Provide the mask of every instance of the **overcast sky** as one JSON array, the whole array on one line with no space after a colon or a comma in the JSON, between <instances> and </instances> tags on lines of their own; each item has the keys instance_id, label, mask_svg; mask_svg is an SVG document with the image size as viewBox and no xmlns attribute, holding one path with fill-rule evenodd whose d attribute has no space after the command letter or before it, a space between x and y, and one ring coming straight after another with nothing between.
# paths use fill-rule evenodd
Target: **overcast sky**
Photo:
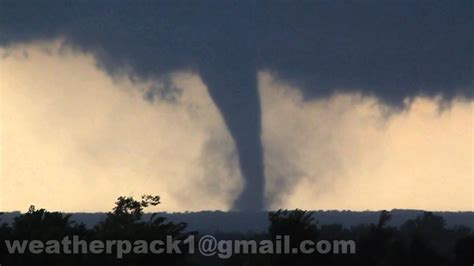
<instances>
[{"instance_id":1,"label":"overcast sky","mask_svg":"<svg viewBox=\"0 0 474 266\"><path fill-rule=\"evenodd\" d=\"M61 47L58 40L3 48L0 67L1 109L1 176L0 210L26 210L30 204L53 210L72 211L102 211L110 209L116 197L123 195L160 194L163 204L157 209L171 211L214 209L228 210L243 186L233 142L218 111L199 76L185 71L175 73L172 77L172 84L183 91L174 101L159 98L153 102L144 99L143 91L149 84L129 81L126 76L113 78L97 67L96 61L92 55ZM398 208L441 210L473 210L473 102L465 99L454 99L449 107L440 106L437 98L415 97L408 109L395 111L376 98L355 93L338 93L326 98L305 100L300 90L278 80L268 72L259 71L258 86L262 100L262 129L267 184L265 193L273 198L271 208L333 209L372 210Z\"/></svg>"},{"instance_id":2,"label":"overcast sky","mask_svg":"<svg viewBox=\"0 0 474 266\"><path fill-rule=\"evenodd\" d=\"M186 0L86 1L64 0L0 0L1 165L0 210L26 209L31 204L55 210L78 211L107 210L119 195L159 194L164 199L160 209L181 211L211 209L234 210L255 210L285 208L325 209L380 209L403 208L438 210L473 210L473 83L474 44L472 1L361 0L303 1L268 0L190 1Z\"/></svg>"}]
</instances>

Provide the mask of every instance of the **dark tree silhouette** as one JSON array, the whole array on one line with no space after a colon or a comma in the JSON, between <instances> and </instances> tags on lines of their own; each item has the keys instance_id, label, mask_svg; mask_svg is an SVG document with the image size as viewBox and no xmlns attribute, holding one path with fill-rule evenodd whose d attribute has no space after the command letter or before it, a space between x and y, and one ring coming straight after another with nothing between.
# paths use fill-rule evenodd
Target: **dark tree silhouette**
<instances>
[{"instance_id":1,"label":"dark tree silhouette","mask_svg":"<svg viewBox=\"0 0 474 266\"><path fill-rule=\"evenodd\" d=\"M390 226L391 212L381 211L378 222L371 224L363 224L349 228L336 224L319 225L314 213L301 210L280 210L267 214L270 223L267 233L216 233L215 238L225 240L264 240L283 241L285 236L290 236L290 248L299 246L301 241L308 240L316 241L323 240L354 240L356 244L356 254L310 254L294 253L286 254L284 246L281 254L236 254L225 260L188 254L186 248L182 247L183 254L127 254L121 259L117 259L116 254L103 254L99 255L89 254L76 255L60 254L30 254L16 255L8 254L6 247L0 242L0 264L9 266L54 265L81 266L108 265L129 266L162 265L200 265L207 266L230 265L261 266L300 265L351 266L421 266L425 265L436 266L471 266L474 262L474 235L471 229L461 226L447 228L443 218L427 211L414 219L409 220L399 227ZM0 225L0 240L60 240L66 236L77 236L88 243L93 240L144 240L149 243L154 240L165 240L167 235L177 239L183 239L198 232L186 232L187 224L170 222L155 214L144 220L144 210L150 206L156 206L161 202L158 196L143 196L139 201L129 197L119 197L112 211L106 214L105 219L92 228L88 228L71 220L71 216L57 212L49 212L43 209L37 209L33 206L25 213L15 218L11 225L4 224Z\"/></svg>"},{"instance_id":2,"label":"dark tree silhouette","mask_svg":"<svg viewBox=\"0 0 474 266\"><path fill-rule=\"evenodd\" d=\"M143 195L140 201L135 200L131 197L119 197L112 212L107 213L106 218L92 229L88 229L82 224L77 224L70 220L71 216L57 212L49 212L44 209L37 209L32 205L27 212L15 218L11 227L5 224L0 227L0 240L39 240L45 243L49 240L61 240L67 236L71 239L75 236L89 244L92 240L144 240L150 242L154 240L166 240L166 236L171 236L175 239L184 239L191 233L185 233L186 224L167 222L165 218L154 215L147 221L142 220L145 208L158 205L161 201L158 196ZM8 254L5 246L1 242L0 261L4 265L23 265L27 266L36 265L60 266L91 265L157 265L192 265L188 260L187 250L183 249L183 254L160 255L150 254L131 254L119 260L115 254L106 254L96 255L87 253L78 255L70 254L32 254L28 251L24 254Z\"/></svg>"}]
</instances>

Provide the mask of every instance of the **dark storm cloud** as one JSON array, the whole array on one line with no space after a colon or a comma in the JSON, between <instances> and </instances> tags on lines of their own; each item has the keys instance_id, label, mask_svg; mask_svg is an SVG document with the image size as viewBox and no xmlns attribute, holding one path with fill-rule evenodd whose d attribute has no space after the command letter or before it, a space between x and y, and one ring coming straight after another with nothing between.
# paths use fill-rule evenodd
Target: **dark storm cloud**
<instances>
[{"instance_id":1,"label":"dark storm cloud","mask_svg":"<svg viewBox=\"0 0 474 266\"><path fill-rule=\"evenodd\" d=\"M366 94L372 94L391 104L400 104L404 98L419 95L433 96L438 94L450 99L457 95L472 96L472 64L473 60L472 39L473 22L472 17L472 1L379 1L371 3L364 1L337 1L304 8L290 8L286 11L279 10L282 18L270 15L271 21L267 25L276 24L280 21L288 21L279 32L285 33L286 42L278 42L276 33L266 35L263 47L268 47L263 54L265 65L274 70L281 78L295 82L302 87L306 97L331 94L333 89L359 90ZM292 56L288 51L295 51L296 55Z\"/></svg>"},{"instance_id":2,"label":"dark storm cloud","mask_svg":"<svg viewBox=\"0 0 474 266\"><path fill-rule=\"evenodd\" d=\"M134 79L166 80L171 72L183 70L199 74L207 86L211 96L220 110L237 147L242 172L248 185L236 205L237 209L261 208L263 185L263 160L261 140L260 104L256 76L259 70L269 71L282 81L297 85L307 99L326 96L338 91L356 91L366 95L374 95L386 103L400 107L405 99L420 95L429 96L439 95L448 101L457 96L472 98L473 25L471 0L449 1L374 1L177 1L15 1L1 1L0 16L0 44L4 46L25 42L63 38L67 44L79 50L93 54L102 68L112 75L126 73Z\"/></svg>"},{"instance_id":3,"label":"dark storm cloud","mask_svg":"<svg viewBox=\"0 0 474 266\"><path fill-rule=\"evenodd\" d=\"M111 73L121 72L125 69L142 78L156 78L176 70L189 70L198 72L209 65L219 68L246 67L253 64L257 70L265 69L271 71L282 79L299 85L307 97L331 94L334 89L359 91L377 96L391 103L400 103L401 99L421 94L429 96L438 94L451 98L456 95L472 97L473 27L472 0L451 1L302 1L117 1L52 1L1 1L0 38L1 45L62 37L72 46L94 54L105 69Z\"/></svg>"}]
</instances>

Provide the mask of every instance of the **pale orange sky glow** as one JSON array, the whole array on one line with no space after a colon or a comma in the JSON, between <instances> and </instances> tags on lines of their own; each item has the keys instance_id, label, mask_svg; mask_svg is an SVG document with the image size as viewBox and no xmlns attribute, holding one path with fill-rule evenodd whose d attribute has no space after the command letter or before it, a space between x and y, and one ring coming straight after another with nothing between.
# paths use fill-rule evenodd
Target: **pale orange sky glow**
<instances>
[{"instance_id":1,"label":"pale orange sky glow","mask_svg":"<svg viewBox=\"0 0 474 266\"><path fill-rule=\"evenodd\" d=\"M142 92L146 84L133 84L124 78L113 79L97 68L91 56L59 48L57 43L37 43L1 50L0 73L1 104L0 211L25 210L32 204L51 210L74 211L107 211L119 195L159 194L163 203L157 209L169 211L228 209L242 187L234 146L221 117L198 76L190 73L175 73L173 83L184 91L175 103L158 99L153 103L145 101ZM339 94L319 100L304 101L298 89L278 82L268 73L260 72L259 84L263 107L263 140L265 152L266 196L278 194L271 208L378 210L383 209L474 210L473 180L474 150L473 103L458 98L449 108L440 110L438 99L416 98L409 109L391 113L377 99L354 94Z\"/></svg>"}]
</instances>

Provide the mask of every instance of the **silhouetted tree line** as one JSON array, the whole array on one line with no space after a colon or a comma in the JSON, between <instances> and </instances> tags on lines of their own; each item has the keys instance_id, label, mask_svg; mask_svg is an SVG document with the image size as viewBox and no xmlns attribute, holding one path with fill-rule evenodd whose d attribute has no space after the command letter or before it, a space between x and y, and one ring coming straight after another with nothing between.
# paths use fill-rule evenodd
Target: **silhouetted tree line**
<instances>
[{"instance_id":1,"label":"silhouetted tree line","mask_svg":"<svg viewBox=\"0 0 474 266\"><path fill-rule=\"evenodd\" d=\"M380 266L384 265L397 266L436 266L453 265L457 266L474 265L474 232L468 227L460 226L450 229L446 228L446 224L443 218L430 212L426 212L414 219L406 221L400 228L388 226L391 216L389 212L382 210L377 224L361 225L345 228L338 224L319 225L310 212L300 210L286 211L281 210L268 215L271 223L268 236L274 239L278 235L290 235L292 247L306 239L327 240L354 240L356 244L356 254L319 254L303 255L299 254L262 256L234 256L229 260L227 265L261 265L284 266L293 265L298 266L321 265L348 266L352 265L363 266Z\"/></svg>"},{"instance_id":2,"label":"silhouetted tree line","mask_svg":"<svg viewBox=\"0 0 474 266\"><path fill-rule=\"evenodd\" d=\"M145 207L159 205L160 197L146 195L139 201L129 197L119 197L113 211L108 213L104 220L92 228L88 228L71 220L71 215L38 209L32 206L26 213L16 217L11 225L0 224L0 262L1 266L34 265L62 266L89 265L207 265L237 265L256 266L269 265L274 266L337 265L380 266L386 265L401 266L442 266L447 265L462 266L474 264L474 233L470 228L462 226L447 228L443 218L430 212L426 212L414 219L409 220L399 227L388 226L391 216L389 212L382 211L377 224L361 225L346 228L338 224L319 225L312 213L300 210L281 210L269 213L270 226L267 233L217 233L213 235L219 240L258 240L271 239L275 241L279 236L290 235L291 247L297 246L304 240L353 240L357 243L355 254L287 254L235 254L228 259L187 254L187 248L182 247L183 254L127 254L120 260L115 254L84 254L80 255L62 254L8 254L4 240L61 240L66 236L77 236L88 243L93 240L144 240L150 242L154 240L166 241L166 236L171 235L175 239L185 239L196 232L187 232L185 223L174 223L155 215L145 221L143 217Z\"/></svg>"},{"instance_id":3,"label":"silhouetted tree line","mask_svg":"<svg viewBox=\"0 0 474 266\"><path fill-rule=\"evenodd\" d=\"M147 221L143 221L144 208L157 205L161 202L158 196L144 195L139 202L131 197L119 197L112 212L109 212L104 220L91 229L86 228L84 224L78 224L70 220L71 216L57 212L49 212L43 209L36 210L33 206L26 213L15 218L11 226L4 224L0 228L0 238L4 243L4 240L40 240L44 242L51 240L60 240L69 235L71 240L75 235L89 243L94 240L128 240L132 241L143 240L150 242L154 240L161 240L165 242L167 236L171 236L175 239L186 239L191 233L185 233L186 224L167 222L165 218L153 216ZM4 266L28 265L69 266L82 265L86 266L101 265L158 265L192 265L187 254L164 254L159 256L152 254L126 254L119 260L116 253L108 254L83 254L79 255L69 254L41 254L37 255L28 253L9 255L5 244L1 242L0 263Z\"/></svg>"}]
</instances>

